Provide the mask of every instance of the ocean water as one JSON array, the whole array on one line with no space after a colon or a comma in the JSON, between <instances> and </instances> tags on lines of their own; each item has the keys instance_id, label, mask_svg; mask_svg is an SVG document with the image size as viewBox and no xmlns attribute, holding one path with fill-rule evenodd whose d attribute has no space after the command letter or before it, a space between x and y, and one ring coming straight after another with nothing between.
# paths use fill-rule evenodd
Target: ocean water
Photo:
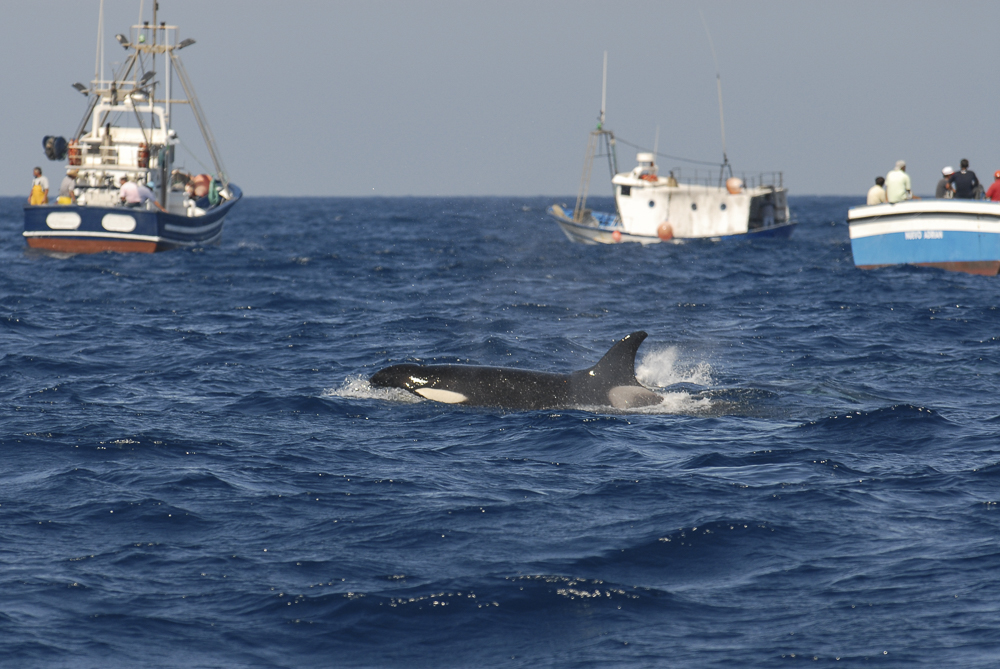
<instances>
[{"instance_id":1,"label":"ocean water","mask_svg":"<svg viewBox=\"0 0 1000 669\"><path fill-rule=\"evenodd\" d=\"M19 199L0 199L0 394L0 665L7 667L579 667L840 665L993 667L1000 663L1000 281L910 266L863 272L853 267L845 219L853 198L790 198L798 227L791 239L588 247L571 244L544 214L550 199L246 199L232 212L220 247L146 255L45 256L25 250ZM458 362L564 372L591 366L616 339L641 328L650 334L639 350L637 376L665 396L661 406L631 413L597 409L515 412L455 407L369 387L366 379L381 367L401 361Z\"/></svg>"}]
</instances>

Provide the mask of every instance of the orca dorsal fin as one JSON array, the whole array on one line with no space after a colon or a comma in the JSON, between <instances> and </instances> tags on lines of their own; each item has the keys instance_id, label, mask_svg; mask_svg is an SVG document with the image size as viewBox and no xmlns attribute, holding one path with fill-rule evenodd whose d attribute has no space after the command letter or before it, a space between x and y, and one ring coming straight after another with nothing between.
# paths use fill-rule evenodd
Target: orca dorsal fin
<instances>
[{"instance_id":1,"label":"orca dorsal fin","mask_svg":"<svg viewBox=\"0 0 1000 669\"><path fill-rule=\"evenodd\" d=\"M614 344L598 363L584 372L588 376L592 377L609 386L621 386L640 385L635 376L635 358L638 348L648 335L643 331L636 331L623 338Z\"/></svg>"}]
</instances>

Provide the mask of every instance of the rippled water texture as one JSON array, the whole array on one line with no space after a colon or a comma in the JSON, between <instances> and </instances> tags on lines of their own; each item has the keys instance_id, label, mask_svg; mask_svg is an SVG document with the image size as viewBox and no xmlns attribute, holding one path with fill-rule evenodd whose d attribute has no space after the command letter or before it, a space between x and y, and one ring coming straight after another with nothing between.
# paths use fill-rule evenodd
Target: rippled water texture
<instances>
[{"instance_id":1,"label":"rippled water texture","mask_svg":"<svg viewBox=\"0 0 1000 669\"><path fill-rule=\"evenodd\" d=\"M221 247L159 254L49 257L25 251L19 200L0 200L0 390L4 404L0 454L0 664L13 667L640 666L770 667L784 662L981 667L1000 664L1000 439L998 279L903 267L865 272L853 268L845 221L849 198L792 198L799 226L790 240L588 247L570 244L543 214L548 199L247 199L230 216ZM639 349L638 376L665 396L654 411L571 410L509 413L444 405L370 387L366 380L378 368L401 361L463 362L565 372L593 365L616 339L641 328L651 335Z\"/></svg>"}]
</instances>

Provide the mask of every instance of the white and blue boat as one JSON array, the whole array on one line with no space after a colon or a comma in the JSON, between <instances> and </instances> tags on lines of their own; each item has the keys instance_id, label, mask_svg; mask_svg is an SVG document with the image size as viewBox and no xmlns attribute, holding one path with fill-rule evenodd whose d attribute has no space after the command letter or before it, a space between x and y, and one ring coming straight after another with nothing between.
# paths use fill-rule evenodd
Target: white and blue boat
<instances>
[{"instance_id":1,"label":"white and blue boat","mask_svg":"<svg viewBox=\"0 0 1000 669\"><path fill-rule=\"evenodd\" d=\"M157 22L158 2L152 3L152 21L132 26L128 35L116 34L116 38L129 54L110 79L103 75L103 1L98 32L98 64L91 86L73 85L90 100L76 132L68 141L62 137L47 137L42 141L50 160L66 160L65 173L74 179L71 196L60 197L54 204L25 205L23 234L29 247L55 252L88 253L105 251L149 252L219 243L225 217L242 195L241 190L229 181L211 131L177 51L194 44L194 39L178 40L178 27ZM170 123L174 105L185 104L191 108L214 167L214 174L190 174L175 162L175 149L181 142ZM127 207L118 196L122 177L152 191L153 199ZM183 98L177 98L172 86L175 75L183 90Z\"/></svg>"},{"instance_id":2,"label":"white and blue boat","mask_svg":"<svg viewBox=\"0 0 1000 669\"><path fill-rule=\"evenodd\" d=\"M586 208L586 193L582 191L572 212L559 205L552 205L548 211L571 241L588 244L635 242L643 244L699 239L716 240L747 237L788 237L795 225L791 219L780 172L752 176L747 180L731 177L722 184L715 185L711 176L701 180L659 176L652 153L638 153L636 167L630 172L613 174L612 181L617 211L613 213L595 212ZM593 134L607 136L612 132L603 129Z\"/></svg>"},{"instance_id":3,"label":"white and blue boat","mask_svg":"<svg viewBox=\"0 0 1000 669\"><path fill-rule=\"evenodd\" d=\"M852 251L855 265L862 269L871 269L893 265L909 264L982 275L995 276L1000 270L1000 203L986 201L955 199L905 200L898 203L855 207L849 210L848 219Z\"/></svg>"},{"instance_id":4,"label":"white and blue boat","mask_svg":"<svg viewBox=\"0 0 1000 669\"><path fill-rule=\"evenodd\" d=\"M555 204L549 207L548 213L557 222L569 241L587 244L611 244L629 242L648 244L700 239L715 240L747 237L788 237L793 229L782 172L763 173L735 178L726 153L720 77L717 73L723 155L717 178L712 174L685 179L678 167L666 177L660 175L656 163L659 128L653 151L637 153L637 166L628 172L618 172L615 134L604 127L607 73L607 53L605 51L601 108L598 127L590 135L579 191L573 209ZM586 207L594 160L599 155L607 158L615 201L616 212L594 212Z\"/></svg>"}]
</instances>

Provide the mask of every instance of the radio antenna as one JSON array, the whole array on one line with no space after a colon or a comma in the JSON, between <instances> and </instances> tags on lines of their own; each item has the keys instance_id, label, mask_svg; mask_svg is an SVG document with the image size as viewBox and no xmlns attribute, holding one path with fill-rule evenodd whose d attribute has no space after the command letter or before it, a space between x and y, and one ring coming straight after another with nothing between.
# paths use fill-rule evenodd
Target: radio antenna
<instances>
[{"instance_id":1,"label":"radio antenna","mask_svg":"<svg viewBox=\"0 0 1000 669\"><path fill-rule=\"evenodd\" d=\"M721 77L713 41L704 14L699 6L699 14L708 39L716 71L717 88L720 117L720 124L723 155L723 159L722 169L720 172L720 182L724 171L728 168L731 177L732 169L729 163L726 149L725 128L724 122L723 103L721 83Z\"/></svg>"}]
</instances>

